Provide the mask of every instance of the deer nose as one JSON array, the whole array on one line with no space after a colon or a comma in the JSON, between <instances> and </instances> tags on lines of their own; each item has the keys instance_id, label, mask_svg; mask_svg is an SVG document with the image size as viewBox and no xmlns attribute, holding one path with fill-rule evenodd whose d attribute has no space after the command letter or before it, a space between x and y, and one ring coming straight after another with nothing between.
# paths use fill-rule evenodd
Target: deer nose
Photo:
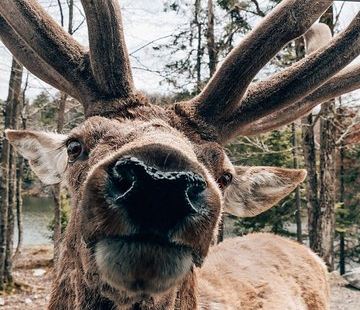
<instances>
[{"instance_id":1,"label":"deer nose","mask_svg":"<svg viewBox=\"0 0 360 310\"><path fill-rule=\"evenodd\" d=\"M163 171L153 166L148 166L141 160L135 157L123 157L116 162L109 173L111 177L109 193L113 204L118 207L124 208L131 220L141 228L162 231L169 230L182 220L188 216L200 212L202 205L203 193L206 187L206 183L201 175L190 171Z\"/></svg>"}]
</instances>

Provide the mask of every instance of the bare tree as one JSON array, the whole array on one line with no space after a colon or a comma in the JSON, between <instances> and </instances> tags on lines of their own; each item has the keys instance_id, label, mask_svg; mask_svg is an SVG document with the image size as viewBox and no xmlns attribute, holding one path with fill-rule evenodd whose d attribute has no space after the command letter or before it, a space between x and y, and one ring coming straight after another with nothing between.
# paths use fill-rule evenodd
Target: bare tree
<instances>
[{"instance_id":1,"label":"bare tree","mask_svg":"<svg viewBox=\"0 0 360 310\"><path fill-rule=\"evenodd\" d=\"M24 158L20 156L18 160L16 179L16 214L18 234L18 241L13 259L15 261L18 256L21 252L21 250L23 243L23 212L22 187L24 168ZM24 130L27 128L27 115L28 101L26 98L26 92L28 87L29 75L28 71L26 78L24 87L22 91L21 105L20 110L20 119L21 123L18 127Z\"/></svg>"},{"instance_id":2,"label":"bare tree","mask_svg":"<svg viewBox=\"0 0 360 310\"><path fill-rule=\"evenodd\" d=\"M197 80L196 78L197 84L197 92L200 92L201 88L201 76L202 58L203 54L202 43L202 23L200 19L201 5L201 0L195 0L194 9L194 23L197 29L197 47L196 66L196 70Z\"/></svg>"},{"instance_id":3,"label":"bare tree","mask_svg":"<svg viewBox=\"0 0 360 310\"><path fill-rule=\"evenodd\" d=\"M54 232L53 236L54 240L54 257L55 265L59 258L60 246L62 235L62 189L61 184L57 184L52 187L53 198L54 202ZM56 130L59 134L63 131L65 119L65 114L66 104L68 96L65 92L61 92L60 95L58 107L58 114ZM68 9L68 26L67 31L71 36L74 32L73 26L74 8L74 0L68 0L67 3ZM58 5L61 16L61 26L64 27L65 25L63 10L62 5L60 1L58 1Z\"/></svg>"},{"instance_id":4,"label":"bare tree","mask_svg":"<svg viewBox=\"0 0 360 310\"><path fill-rule=\"evenodd\" d=\"M335 125L335 100L334 99L322 104L320 114L320 166L319 183L320 187L319 200L319 204L320 214L318 226L318 233L320 237L317 244L315 244L313 250L318 253L324 260L330 270L334 270L334 247L335 225L335 193L336 171L335 167L336 161L336 149L337 129ZM334 18L333 7L331 6L322 17L321 21L328 25L332 35L334 31Z\"/></svg>"},{"instance_id":5,"label":"bare tree","mask_svg":"<svg viewBox=\"0 0 360 310\"><path fill-rule=\"evenodd\" d=\"M207 40L207 46L209 58L209 63L208 63L210 75L210 77L212 77L216 70L217 60L217 50L215 41L214 26L214 22L215 18L214 13L214 7L213 2L212 0L208 0L208 7L207 14L208 12L208 17L207 34L206 32Z\"/></svg>"},{"instance_id":6,"label":"bare tree","mask_svg":"<svg viewBox=\"0 0 360 310\"><path fill-rule=\"evenodd\" d=\"M10 146L7 140L3 140L3 143L1 155L1 164L2 176L0 188L0 201L1 211L0 218L1 222L0 229L0 289L4 289L7 285L11 287L13 283L12 270L13 243L14 229L14 212L16 205L16 156L13 147ZM17 128L17 119L19 115L21 91L21 86L23 69L22 65L13 58L10 78L8 95L5 108L5 117L4 128Z\"/></svg>"}]
</instances>

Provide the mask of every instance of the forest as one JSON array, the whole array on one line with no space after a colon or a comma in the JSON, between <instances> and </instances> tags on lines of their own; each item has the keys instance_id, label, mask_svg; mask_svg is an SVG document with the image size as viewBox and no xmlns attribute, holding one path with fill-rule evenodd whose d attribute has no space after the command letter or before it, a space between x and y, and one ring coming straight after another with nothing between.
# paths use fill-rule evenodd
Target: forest
<instances>
[{"instance_id":1,"label":"forest","mask_svg":"<svg viewBox=\"0 0 360 310\"><path fill-rule=\"evenodd\" d=\"M272 131L260 134L249 129L245 134L231 141L226 147L227 154L234 164L245 166L272 166L307 170L307 179L275 207L253 218L238 218L224 213L218 237L219 242L230 236L243 236L252 232L269 232L290 238L309 247L322 258L331 274L333 295L331 309L359 309L360 303L360 92L354 91L323 103L301 119ZM59 133L67 133L85 119L83 107L77 100L37 80L0 42L0 133L0 309L42 309L47 301L52 277L51 270L59 258L61 239L68 223L71 207L69 189L63 184L44 186L32 171L28 162L18 155L5 137L4 129L39 129ZM201 91L226 56L262 18L266 16L281 0L174 0L156 1L157 14L144 4L144 0L135 5L130 1L121 1L125 24L135 23L131 18L144 18L143 30L155 28L148 40L127 39L133 41L130 54L135 77L152 103L162 105L189 99ZM42 4L69 34L84 41L85 17L79 0L41 0ZM308 55L302 36L286 45L256 77L254 81L258 81L299 61ZM360 4L351 4L341 1L329 7L319 21L328 25L334 36L346 27L360 8ZM171 31L157 32L161 25L154 25L158 15L167 20L174 20ZM146 89L146 84L150 81L160 90ZM42 237L38 239L36 229L42 230ZM149 60L150 56L157 64Z\"/></svg>"}]
</instances>

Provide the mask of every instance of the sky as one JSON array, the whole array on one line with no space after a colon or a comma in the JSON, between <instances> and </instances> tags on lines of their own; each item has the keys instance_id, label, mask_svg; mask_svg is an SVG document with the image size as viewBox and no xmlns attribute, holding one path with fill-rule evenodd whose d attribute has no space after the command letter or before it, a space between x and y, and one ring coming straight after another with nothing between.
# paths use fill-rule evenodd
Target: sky
<instances>
[{"instance_id":1,"label":"sky","mask_svg":"<svg viewBox=\"0 0 360 310\"><path fill-rule=\"evenodd\" d=\"M159 74L142 69L145 68L150 68L154 71L160 70L164 63L169 58L154 57L151 42L162 43L167 41L170 35L174 33L179 25L184 23L183 17L172 12L164 12L163 8L166 0L121 0L121 4L126 40L130 57L136 87L149 93L157 93L164 94L174 91L171 87L165 83L160 83L162 79ZM7 96L11 62L11 54L0 41L0 99L5 100ZM339 21L341 30L351 22L352 18L360 9L360 3L352 2L347 2L344 5ZM30 74L29 77L29 89L26 95L32 99L40 92L45 90L53 95L56 91L46 84ZM53 17L59 21L59 17L57 4L57 0L38 0L43 6ZM88 45L87 40L87 35L86 24L83 24L75 34L74 36L82 45ZM75 9L75 27L81 22L83 18L78 9ZM341 8L342 2L336 2L337 11ZM266 5L267 0L261 0L260 5ZM74 2L80 7L79 0ZM221 20L221 16L216 16Z\"/></svg>"}]
</instances>

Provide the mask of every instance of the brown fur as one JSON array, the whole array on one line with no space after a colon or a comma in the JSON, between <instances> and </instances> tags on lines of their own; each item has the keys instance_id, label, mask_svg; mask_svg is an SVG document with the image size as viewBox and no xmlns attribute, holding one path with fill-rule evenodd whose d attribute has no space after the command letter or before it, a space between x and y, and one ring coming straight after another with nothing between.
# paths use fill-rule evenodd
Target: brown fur
<instances>
[{"instance_id":1,"label":"brown fur","mask_svg":"<svg viewBox=\"0 0 360 310\"><path fill-rule=\"evenodd\" d=\"M225 240L222 244L212 249L204 266L199 272L200 302L200 309L264 309L268 310L291 309L297 310L304 309L327 309L329 292L326 267L320 260L306 248L292 241L270 234L253 234L245 237ZM211 307L211 303L217 304L219 308Z\"/></svg>"}]
</instances>

